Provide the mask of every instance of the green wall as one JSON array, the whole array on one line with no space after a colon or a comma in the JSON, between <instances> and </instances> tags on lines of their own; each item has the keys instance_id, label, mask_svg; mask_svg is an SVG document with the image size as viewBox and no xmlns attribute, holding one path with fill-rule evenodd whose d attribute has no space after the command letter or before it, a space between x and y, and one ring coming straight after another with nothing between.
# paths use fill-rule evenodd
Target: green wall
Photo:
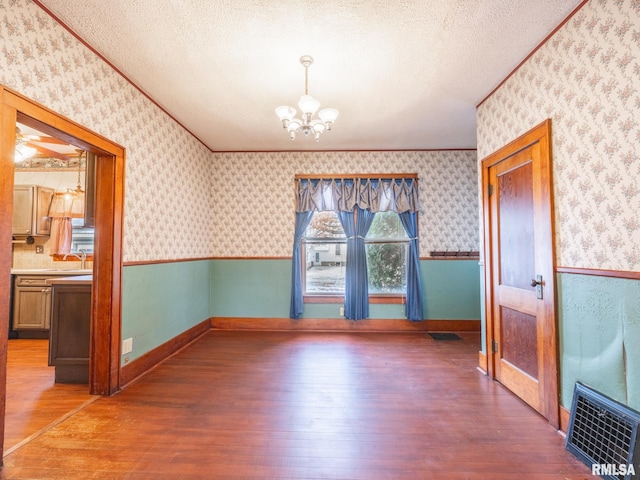
<instances>
[{"instance_id":1,"label":"green wall","mask_svg":"<svg viewBox=\"0 0 640 480\"><path fill-rule=\"evenodd\" d=\"M287 318L289 314L291 267L291 260L203 260L123 267L122 339L133 338L133 352L122 357L122 365L126 356L131 361L143 355L210 317L250 317ZM430 260L421 262L426 319L480 319L480 300L479 269L477 260ZM307 304L303 318L341 318L338 304ZM370 306L370 319L404 319L404 305L377 305Z\"/></svg>"},{"instance_id":2,"label":"green wall","mask_svg":"<svg viewBox=\"0 0 640 480\"><path fill-rule=\"evenodd\" d=\"M289 317L291 274L291 260L213 260L211 266L211 317L254 317L285 318ZM480 299L479 268L477 260L423 260L421 264L425 319L480 319ZM306 304L303 318L340 318L339 304ZM404 305L382 305L376 304L370 306L370 318L399 319L404 318Z\"/></svg>"},{"instance_id":3,"label":"green wall","mask_svg":"<svg viewBox=\"0 0 640 480\"><path fill-rule=\"evenodd\" d=\"M122 318L122 339L133 338L133 352L122 357L122 365L126 356L133 360L174 338L190 328L210 317L210 260L168 263L123 267Z\"/></svg>"},{"instance_id":4,"label":"green wall","mask_svg":"<svg viewBox=\"0 0 640 480\"><path fill-rule=\"evenodd\" d=\"M425 299L425 319L481 319L481 311L480 267L477 259L473 260L421 260L421 270L423 298Z\"/></svg>"},{"instance_id":5,"label":"green wall","mask_svg":"<svg viewBox=\"0 0 640 480\"><path fill-rule=\"evenodd\" d=\"M640 411L640 281L627 279L569 274L558 274L558 297L561 391L561 404L570 409L575 382L580 381L632 408Z\"/></svg>"},{"instance_id":6,"label":"green wall","mask_svg":"<svg viewBox=\"0 0 640 480\"><path fill-rule=\"evenodd\" d=\"M289 313L291 270L291 260L247 260L211 260L211 317L260 317L275 318L288 317Z\"/></svg>"}]
</instances>

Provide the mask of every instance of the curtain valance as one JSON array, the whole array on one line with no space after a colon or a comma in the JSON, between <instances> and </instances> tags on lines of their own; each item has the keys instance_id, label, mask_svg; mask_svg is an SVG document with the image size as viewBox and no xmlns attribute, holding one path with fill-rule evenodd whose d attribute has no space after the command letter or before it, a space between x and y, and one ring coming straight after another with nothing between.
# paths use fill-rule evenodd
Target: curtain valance
<instances>
[{"instance_id":1,"label":"curtain valance","mask_svg":"<svg viewBox=\"0 0 640 480\"><path fill-rule=\"evenodd\" d=\"M361 178L345 179L341 178L319 179L313 179L297 178L296 183L296 209L297 213L312 211L327 211L350 212L354 211L355 207L373 212L393 211L397 213L414 213L420 210L417 182L415 178L397 178L385 179Z\"/></svg>"}]
</instances>

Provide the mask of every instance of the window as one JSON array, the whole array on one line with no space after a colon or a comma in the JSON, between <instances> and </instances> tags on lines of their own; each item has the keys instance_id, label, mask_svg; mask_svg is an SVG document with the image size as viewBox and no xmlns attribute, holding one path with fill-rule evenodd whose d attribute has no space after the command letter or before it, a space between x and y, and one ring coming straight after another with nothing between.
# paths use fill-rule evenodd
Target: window
<instances>
[{"instance_id":1,"label":"window","mask_svg":"<svg viewBox=\"0 0 640 480\"><path fill-rule=\"evenodd\" d=\"M94 237L95 233L93 227L85 227L84 218L72 218L72 232L71 253L79 253L83 251L88 254L93 254L94 246Z\"/></svg>"},{"instance_id":2,"label":"window","mask_svg":"<svg viewBox=\"0 0 640 480\"><path fill-rule=\"evenodd\" d=\"M303 315L305 302L332 302L344 300L344 316L352 321L369 317L369 303L405 303L405 313L408 320L423 320L422 293L417 236L419 206L417 177L410 175L345 176L316 178L305 175L296 176L295 226L293 240L290 318L297 319ZM371 282L363 281L367 276ZM372 297L379 300L371 301L370 292Z\"/></svg>"},{"instance_id":3,"label":"window","mask_svg":"<svg viewBox=\"0 0 640 480\"><path fill-rule=\"evenodd\" d=\"M304 263L305 295L345 295L345 274L347 254L347 240L342 226L335 211L316 212L305 232L303 244L304 248ZM369 295L406 295L406 275L407 253L409 240L396 212L377 212L365 240L369 289Z\"/></svg>"}]
</instances>

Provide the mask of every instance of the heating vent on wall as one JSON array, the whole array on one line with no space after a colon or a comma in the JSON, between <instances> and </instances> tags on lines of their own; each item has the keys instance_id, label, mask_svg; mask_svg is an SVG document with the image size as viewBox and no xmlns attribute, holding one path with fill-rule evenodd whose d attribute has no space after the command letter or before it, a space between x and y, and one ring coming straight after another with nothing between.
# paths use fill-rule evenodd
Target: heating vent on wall
<instances>
[{"instance_id":1,"label":"heating vent on wall","mask_svg":"<svg viewBox=\"0 0 640 480\"><path fill-rule=\"evenodd\" d=\"M635 478L640 472L639 464L640 460L640 413L629 408L578 382L575 387L569 424L566 440L566 448L592 469L592 472L606 479L624 480Z\"/></svg>"}]
</instances>

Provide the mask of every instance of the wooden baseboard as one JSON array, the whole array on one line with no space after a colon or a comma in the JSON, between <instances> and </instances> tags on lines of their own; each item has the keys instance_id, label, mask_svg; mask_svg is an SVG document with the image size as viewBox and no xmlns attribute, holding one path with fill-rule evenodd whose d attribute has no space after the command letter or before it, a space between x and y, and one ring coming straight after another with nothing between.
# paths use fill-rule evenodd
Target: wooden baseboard
<instances>
[{"instance_id":1,"label":"wooden baseboard","mask_svg":"<svg viewBox=\"0 0 640 480\"><path fill-rule=\"evenodd\" d=\"M570 419L570 411L565 408L566 407L560 406L560 430L566 434L568 430Z\"/></svg>"},{"instance_id":2,"label":"wooden baseboard","mask_svg":"<svg viewBox=\"0 0 640 480\"><path fill-rule=\"evenodd\" d=\"M120 374L120 389L124 387L143 375L162 362L202 336L211 329L211 319L207 319L168 341L122 367Z\"/></svg>"},{"instance_id":3,"label":"wooden baseboard","mask_svg":"<svg viewBox=\"0 0 640 480\"><path fill-rule=\"evenodd\" d=\"M218 330L253 330L276 331L347 331L370 332L404 332L427 331L438 332L449 331L480 331L480 320L427 320L415 322L401 319L369 319L354 321L343 319L314 319L308 318L296 320L288 318L273 318L213 317L211 321L211 328Z\"/></svg>"},{"instance_id":4,"label":"wooden baseboard","mask_svg":"<svg viewBox=\"0 0 640 480\"><path fill-rule=\"evenodd\" d=\"M486 375L488 370L487 359L487 358L486 354L481 351L479 351L479 359L478 368Z\"/></svg>"}]
</instances>

